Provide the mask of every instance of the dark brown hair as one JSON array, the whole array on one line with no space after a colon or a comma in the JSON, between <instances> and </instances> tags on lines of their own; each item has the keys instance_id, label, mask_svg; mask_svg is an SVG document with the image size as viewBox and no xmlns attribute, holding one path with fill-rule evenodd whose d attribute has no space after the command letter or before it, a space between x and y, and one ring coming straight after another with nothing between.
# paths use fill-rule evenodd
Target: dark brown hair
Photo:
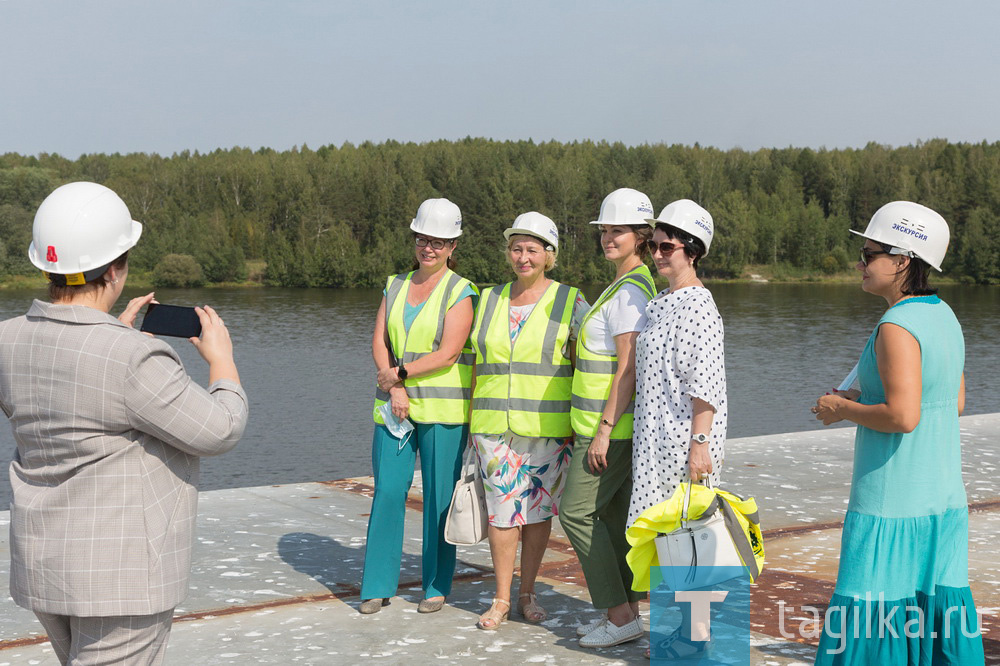
<instances>
[{"instance_id":1,"label":"dark brown hair","mask_svg":"<svg viewBox=\"0 0 1000 666\"><path fill-rule=\"evenodd\" d=\"M48 287L48 294L51 301L55 302L71 300L77 296L105 289L111 282L108 269L98 277L82 285L71 285L59 284L50 280ZM109 269L113 267L119 272L126 267L128 258L128 250L107 265Z\"/></svg>"},{"instance_id":2,"label":"dark brown hair","mask_svg":"<svg viewBox=\"0 0 1000 666\"><path fill-rule=\"evenodd\" d=\"M930 287L928 281L931 266L918 257L912 256L906 267L896 272L897 280L901 281L901 290L904 295L922 296L927 295L935 295L939 289ZM883 251L888 252L894 248L890 245L879 243Z\"/></svg>"},{"instance_id":3,"label":"dark brown hair","mask_svg":"<svg viewBox=\"0 0 1000 666\"><path fill-rule=\"evenodd\" d=\"M693 259L693 267L697 268L700 259L706 252L704 242L692 235L677 228L659 221L656 225L656 229L663 231L669 239L678 241L682 243L684 247L684 251L687 256Z\"/></svg>"}]
</instances>

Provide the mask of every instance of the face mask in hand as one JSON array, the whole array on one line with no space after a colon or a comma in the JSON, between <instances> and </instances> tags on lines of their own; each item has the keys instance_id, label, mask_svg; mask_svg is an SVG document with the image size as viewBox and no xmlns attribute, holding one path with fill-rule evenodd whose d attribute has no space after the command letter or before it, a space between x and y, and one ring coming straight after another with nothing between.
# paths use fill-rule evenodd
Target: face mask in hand
<instances>
[{"instance_id":1,"label":"face mask in hand","mask_svg":"<svg viewBox=\"0 0 1000 666\"><path fill-rule=\"evenodd\" d=\"M414 426L409 419L400 419L391 411L391 402L386 402L379 407L378 410L383 419L385 427L389 430L391 434L399 440L398 452L402 450L411 436L414 430Z\"/></svg>"}]
</instances>

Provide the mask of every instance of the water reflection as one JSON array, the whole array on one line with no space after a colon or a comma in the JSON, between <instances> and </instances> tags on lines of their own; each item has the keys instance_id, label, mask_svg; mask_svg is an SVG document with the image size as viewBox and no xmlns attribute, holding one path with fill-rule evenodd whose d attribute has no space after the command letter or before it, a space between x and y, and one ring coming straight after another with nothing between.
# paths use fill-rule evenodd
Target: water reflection
<instances>
[{"instance_id":1,"label":"water reflection","mask_svg":"<svg viewBox=\"0 0 1000 666\"><path fill-rule=\"evenodd\" d=\"M203 489L330 479L370 473L371 414L374 372L370 356L370 335L381 292L377 290L206 289L157 291L159 301L184 305L210 303L222 313L232 333L241 375L251 401L251 418L244 440L234 452L203 462ZM838 383L851 368L884 307L884 301L861 292L857 285L822 285L710 284L725 322L731 437L822 428L808 411L815 398ZM967 414L1000 411L996 396L1000 387L1000 357L994 343L1000 288L945 287L940 294L953 306L965 330L967 347ZM0 291L0 319L22 314L38 292ZM167 339L178 351L188 371L204 386L208 369L188 341ZM0 426L0 464L4 469L13 452L13 440L7 425ZM592 303L602 286L584 288ZM1 483L0 495L7 497L7 482ZM122 305L138 291L124 295Z\"/></svg>"}]
</instances>

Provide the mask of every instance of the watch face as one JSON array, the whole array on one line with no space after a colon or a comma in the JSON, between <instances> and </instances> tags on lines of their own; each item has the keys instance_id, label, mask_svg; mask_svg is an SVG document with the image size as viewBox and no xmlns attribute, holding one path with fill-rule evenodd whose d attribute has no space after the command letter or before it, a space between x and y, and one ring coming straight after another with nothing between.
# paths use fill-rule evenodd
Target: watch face
<instances>
[{"instance_id":1,"label":"watch face","mask_svg":"<svg viewBox=\"0 0 1000 666\"><path fill-rule=\"evenodd\" d=\"M704 434L696 434L691 438L695 441L699 443L704 443L708 441L708 436Z\"/></svg>"}]
</instances>

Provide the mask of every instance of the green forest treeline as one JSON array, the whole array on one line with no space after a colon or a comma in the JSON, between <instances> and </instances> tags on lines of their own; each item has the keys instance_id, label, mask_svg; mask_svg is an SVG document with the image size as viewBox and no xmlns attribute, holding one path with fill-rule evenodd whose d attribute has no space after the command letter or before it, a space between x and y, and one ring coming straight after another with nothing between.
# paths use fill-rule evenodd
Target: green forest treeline
<instances>
[{"instance_id":1,"label":"green forest treeline","mask_svg":"<svg viewBox=\"0 0 1000 666\"><path fill-rule=\"evenodd\" d=\"M649 195L657 212L672 200L691 197L714 215L718 235L701 269L710 275L739 277L750 264L792 267L817 274L839 272L853 265L860 240L846 231L863 228L878 206L896 199L916 200L942 213L951 225L952 238L944 273L965 281L1000 284L1000 143L958 144L937 140L895 149L871 143L863 149L821 150L789 148L748 151L673 145L626 146L619 143L502 142L469 138L418 144L389 141L286 151L235 149L206 153L85 155L74 161L56 155L0 156L0 279L37 273L25 259L34 211L51 189L70 180L93 180L117 191L144 226L143 239L129 257L133 269L154 272L167 255L191 255L161 270L199 270L207 282L237 282L247 278L247 264L266 266L260 276L267 284L300 287L382 286L386 275L408 268L414 255L409 223L422 199L445 196L459 205L465 222L456 255L462 275L481 283L506 281L511 273L502 259L502 232L519 213L535 209L551 217L560 228L560 257L554 277L573 283L607 280L611 274L591 225L604 196L619 186L635 187Z\"/></svg>"}]
</instances>

